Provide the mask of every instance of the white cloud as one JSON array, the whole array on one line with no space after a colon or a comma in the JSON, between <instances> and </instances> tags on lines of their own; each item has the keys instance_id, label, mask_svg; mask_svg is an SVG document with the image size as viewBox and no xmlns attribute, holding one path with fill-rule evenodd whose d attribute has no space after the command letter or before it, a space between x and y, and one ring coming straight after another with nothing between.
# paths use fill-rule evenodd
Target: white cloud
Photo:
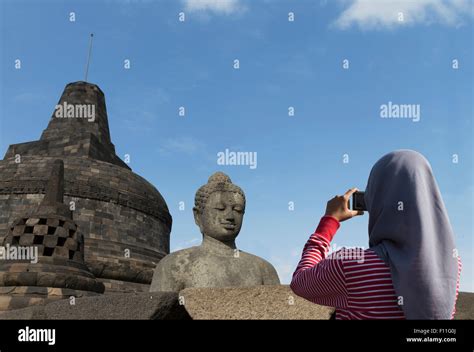
<instances>
[{"instance_id":1,"label":"white cloud","mask_svg":"<svg viewBox=\"0 0 474 352\"><path fill-rule=\"evenodd\" d=\"M404 26L418 24L426 24L439 23L452 26L458 26L462 24L466 17L472 17L474 14L474 8L472 0L343 0L342 2L347 5L344 11L334 23L337 28L346 29L354 25L358 25L362 29L392 28L398 26ZM400 13L403 17L403 21L400 21Z\"/></svg>"},{"instance_id":2,"label":"white cloud","mask_svg":"<svg viewBox=\"0 0 474 352\"><path fill-rule=\"evenodd\" d=\"M174 247L172 249L170 252L173 252L184 249L194 246L196 246L200 244L202 239L200 238L193 238L190 240L183 241Z\"/></svg>"},{"instance_id":3,"label":"white cloud","mask_svg":"<svg viewBox=\"0 0 474 352\"><path fill-rule=\"evenodd\" d=\"M293 273L299 261L302 250L302 248L293 248L288 252L290 253L286 252L282 255L272 255L270 262L274 265L279 277L282 284L289 284L291 281Z\"/></svg>"},{"instance_id":4,"label":"white cloud","mask_svg":"<svg viewBox=\"0 0 474 352\"><path fill-rule=\"evenodd\" d=\"M29 92L26 92L15 95L12 100L17 103L31 103L43 100L44 98L45 97L38 93Z\"/></svg>"},{"instance_id":5,"label":"white cloud","mask_svg":"<svg viewBox=\"0 0 474 352\"><path fill-rule=\"evenodd\" d=\"M243 10L243 6L240 0L183 0L185 5L185 10L191 12L212 12L216 14L223 14L228 15L234 13L239 12Z\"/></svg>"},{"instance_id":6,"label":"white cloud","mask_svg":"<svg viewBox=\"0 0 474 352\"><path fill-rule=\"evenodd\" d=\"M203 151L205 147L204 143L191 137L186 137L182 136L184 137L169 138L162 143L158 150L162 154L166 155L178 153L182 153L190 155Z\"/></svg>"}]
</instances>

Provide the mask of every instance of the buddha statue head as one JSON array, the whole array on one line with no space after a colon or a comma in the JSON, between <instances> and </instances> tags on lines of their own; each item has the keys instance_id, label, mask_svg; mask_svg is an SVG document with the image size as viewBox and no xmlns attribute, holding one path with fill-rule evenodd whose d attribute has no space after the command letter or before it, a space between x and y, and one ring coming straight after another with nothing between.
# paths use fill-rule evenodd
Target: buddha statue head
<instances>
[{"instance_id":1,"label":"buddha statue head","mask_svg":"<svg viewBox=\"0 0 474 352\"><path fill-rule=\"evenodd\" d=\"M195 200L195 206L193 209L195 221L205 239L209 237L229 245L233 246L235 239L239 233L242 225L243 217L245 210L245 195L241 188L232 183L231 179L225 174L221 172L216 172L209 178L208 183L200 187L196 193Z\"/></svg>"}]
</instances>

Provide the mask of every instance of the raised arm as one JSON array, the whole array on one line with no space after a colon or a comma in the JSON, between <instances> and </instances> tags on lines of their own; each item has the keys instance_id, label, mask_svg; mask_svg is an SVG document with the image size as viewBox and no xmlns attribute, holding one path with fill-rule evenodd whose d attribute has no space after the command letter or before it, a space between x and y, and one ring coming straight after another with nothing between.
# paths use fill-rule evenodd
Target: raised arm
<instances>
[{"instance_id":1,"label":"raised arm","mask_svg":"<svg viewBox=\"0 0 474 352\"><path fill-rule=\"evenodd\" d=\"M294 293L314 303L329 306L343 308L347 306L347 292L343 270L342 261L336 257L326 259L329 249L331 241L340 225L338 220L330 216L323 216L315 232L310 238L305 245L301 259L294 273L290 286Z\"/></svg>"},{"instance_id":2,"label":"raised arm","mask_svg":"<svg viewBox=\"0 0 474 352\"><path fill-rule=\"evenodd\" d=\"M353 193L357 191L357 188L352 188L346 192L343 196L337 196L330 200L327 204L325 216L322 217L318 226L315 232L310 238L305 245L301 259L293 275L292 281L290 286L297 295L315 303L323 305L343 308L347 307L347 291L342 259L337 252L329 258L326 258L330 245L331 241L339 227L341 222L359 215L363 215L363 211L356 211L348 209L348 201Z\"/></svg>"}]
</instances>

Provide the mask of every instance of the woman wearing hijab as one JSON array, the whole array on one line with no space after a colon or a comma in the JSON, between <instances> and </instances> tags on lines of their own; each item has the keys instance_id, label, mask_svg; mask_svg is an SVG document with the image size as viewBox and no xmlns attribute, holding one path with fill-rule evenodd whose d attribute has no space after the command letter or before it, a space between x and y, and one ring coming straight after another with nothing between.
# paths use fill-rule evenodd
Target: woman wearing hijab
<instances>
[{"instance_id":1,"label":"woman wearing hijab","mask_svg":"<svg viewBox=\"0 0 474 352\"><path fill-rule=\"evenodd\" d=\"M369 218L369 249L360 249L356 256L354 249L344 248L326 257L330 244L341 222L364 213L348 209L348 200L357 189L353 188L341 196L337 196L328 202L326 211L315 232L305 245L302 257L293 276L291 287L295 294L317 304L336 307L336 319L453 319L459 287L459 278L461 267L454 241L454 236L447 212L429 163L420 153L410 150L398 150L383 156L372 168L365 192L365 200Z\"/></svg>"}]
</instances>

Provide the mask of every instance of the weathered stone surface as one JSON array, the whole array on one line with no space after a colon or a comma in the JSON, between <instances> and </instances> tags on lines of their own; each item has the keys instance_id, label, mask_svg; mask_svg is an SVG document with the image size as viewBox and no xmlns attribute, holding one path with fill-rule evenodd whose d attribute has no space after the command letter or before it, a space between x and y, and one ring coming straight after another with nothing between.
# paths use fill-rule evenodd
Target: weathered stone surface
<instances>
[{"instance_id":1,"label":"weathered stone surface","mask_svg":"<svg viewBox=\"0 0 474 352\"><path fill-rule=\"evenodd\" d=\"M268 319L279 320L294 319L298 320L307 319L326 320L330 319L334 311L332 307L319 306L303 299L295 295L287 285L265 286L260 286L241 288L188 288L178 293L184 300L184 305L191 318L196 320L207 319Z\"/></svg>"},{"instance_id":2,"label":"weathered stone surface","mask_svg":"<svg viewBox=\"0 0 474 352\"><path fill-rule=\"evenodd\" d=\"M105 289L104 283L98 282L84 262L84 239L82 234L78 233L77 226L72 219L72 214L68 206L63 203L64 181L64 166L62 160L55 160L52 165L52 169L45 196L30 218L21 217L15 221L6 236L0 244L14 246L33 246L22 251L22 257L16 258L21 260L0 260L0 286L11 292L7 293L0 308L7 310L26 307L41 298L46 304L51 298L50 292L56 289L69 289L75 297L83 291L97 293L103 293ZM68 234L68 238L59 238L55 233L58 228L62 228ZM30 248L42 245L42 250L36 252ZM42 287L47 290L38 294L37 287ZM23 229L24 233L19 232L16 227Z\"/></svg>"},{"instance_id":3,"label":"weathered stone surface","mask_svg":"<svg viewBox=\"0 0 474 352\"><path fill-rule=\"evenodd\" d=\"M64 299L68 299L73 296L77 299L84 297L95 296L99 296L99 294L91 291L82 291L74 289L62 288L31 286L27 287L23 286L11 286L7 287L0 287L0 311L16 311L22 308L35 306L38 305L44 305L48 303ZM35 282L31 282L32 286Z\"/></svg>"},{"instance_id":4,"label":"weathered stone surface","mask_svg":"<svg viewBox=\"0 0 474 352\"><path fill-rule=\"evenodd\" d=\"M65 299L42 305L33 306L26 308L10 311L0 313L0 320L19 319L32 320L30 319L45 320L94 320L98 319L113 320L160 320L189 319L189 316L183 306L179 304L177 293L161 292L159 293L127 293L104 295L100 296L79 298L75 300L75 305L71 305L69 299Z\"/></svg>"},{"instance_id":5,"label":"weathered stone surface","mask_svg":"<svg viewBox=\"0 0 474 352\"><path fill-rule=\"evenodd\" d=\"M469 320L474 320L474 293L470 292L460 292L456 304L456 313L454 319L464 320L468 319Z\"/></svg>"},{"instance_id":6,"label":"weathered stone surface","mask_svg":"<svg viewBox=\"0 0 474 352\"><path fill-rule=\"evenodd\" d=\"M45 197L43 198L42 205L50 205L57 206L58 203L63 204L64 186L64 164L62 160L58 159L54 161L50 177L48 181L47 186L45 192ZM54 214L58 214L55 211Z\"/></svg>"},{"instance_id":7,"label":"weathered stone surface","mask_svg":"<svg viewBox=\"0 0 474 352\"><path fill-rule=\"evenodd\" d=\"M334 312L334 308L316 305L295 295L287 285L261 286L246 288L223 288L219 289L199 288L189 288L178 293L184 302L185 307L192 319L196 320L203 319L262 319L321 320L330 319ZM474 320L474 293L466 292L460 292L457 302L455 319L465 319ZM293 300L294 305L289 304Z\"/></svg>"},{"instance_id":8,"label":"weathered stone surface","mask_svg":"<svg viewBox=\"0 0 474 352\"><path fill-rule=\"evenodd\" d=\"M98 296L77 298L74 306L70 305L69 299L64 299L50 303L0 313L0 320L17 319L23 320L62 319L78 320L83 319L117 319L121 320L134 319L197 319L284 319L296 320L311 319L327 320L331 318L334 308L316 305L294 295L286 284L277 286L261 286L245 288L189 288L182 291L178 294L169 292L113 294ZM474 293L460 292L457 304L457 311L455 319L474 319ZM184 300L184 306L180 305L178 297ZM0 295L0 305L2 299Z\"/></svg>"},{"instance_id":9,"label":"weathered stone surface","mask_svg":"<svg viewBox=\"0 0 474 352\"><path fill-rule=\"evenodd\" d=\"M222 172L217 172L209 178L208 183L199 188L195 197L194 218L204 238L201 245L171 253L160 261L155 269L151 285L150 292L163 291L170 291L177 292L185 288L194 287L243 287L259 285L276 285L280 283L276 270L270 263L259 257L239 250L234 242L241 229L245 208L245 195L241 188L231 182L230 178Z\"/></svg>"},{"instance_id":10,"label":"weathered stone surface","mask_svg":"<svg viewBox=\"0 0 474 352\"><path fill-rule=\"evenodd\" d=\"M85 261L93 273L99 278L150 284L154 267L169 251L169 235L171 228L171 221L166 204L154 187L142 178L126 169L103 162L86 159L71 158L65 160L65 203L74 202L73 220L83 232L85 239ZM22 156L23 163L21 169L12 159L0 161L0 242L14 220L29 213L41 203L46 185L46 180L38 191L26 188L32 178L48 178L48 169L55 159L47 157ZM76 179L81 170L89 168L96 163L102 172L96 176L81 180ZM126 258L124 254L127 249L131 258ZM113 183L114 179L118 180L116 187ZM2 181L14 178L15 181ZM14 183L18 186L6 185Z\"/></svg>"},{"instance_id":11,"label":"weathered stone surface","mask_svg":"<svg viewBox=\"0 0 474 352\"><path fill-rule=\"evenodd\" d=\"M116 154L110 135L104 94L98 86L85 82L74 82L66 86L58 104L95 105L95 118L91 120L80 118L58 118L53 114L39 141L11 145L0 163L0 244L15 220L29 214L44 200L49 203L48 181L51 177L51 170L58 158L64 161L64 170L57 169L55 180L61 180L64 171L64 202L68 209L70 204L74 203L73 219L85 237L84 244L85 262L94 275L108 284L107 289L111 291L147 290L152 278L153 270L162 257L169 253L169 237L172 221L166 202L154 186L132 171ZM34 230L42 235L51 227L58 227L55 222L38 226L38 220L31 220L26 226L35 226ZM23 234L25 230L17 226L14 234ZM58 237L67 237L67 233L60 230ZM24 242L32 239L26 237Z\"/></svg>"}]
</instances>

